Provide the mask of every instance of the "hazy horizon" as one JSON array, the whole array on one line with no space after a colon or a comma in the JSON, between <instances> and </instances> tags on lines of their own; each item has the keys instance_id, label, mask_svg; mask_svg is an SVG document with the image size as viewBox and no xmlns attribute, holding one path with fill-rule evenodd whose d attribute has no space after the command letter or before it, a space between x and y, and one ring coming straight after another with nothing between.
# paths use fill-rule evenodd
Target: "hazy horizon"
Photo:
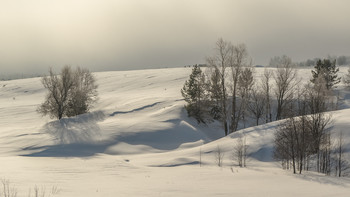
<instances>
[{"instance_id":1,"label":"hazy horizon","mask_svg":"<svg viewBox=\"0 0 350 197\"><path fill-rule=\"evenodd\" d=\"M301 61L316 57L324 57L328 55L350 55L350 28L347 24L350 14L347 10L350 6L350 1L342 0L297 0L293 1L281 0L268 0L264 1L254 0L171 0L167 1L159 0L146 1L138 0L121 1L67 0L58 1L36 0L30 1L20 0L18 1L0 1L0 8L0 60L1 74L8 74L21 73L26 74L45 73L50 66L57 70L64 65L81 66L96 71L145 69L149 68L178 67L205 62L205 57L212 55L215 44L219 36L233 43L245 43L253 60L253 64L267 64L271 57L287 54L295 61Z\"/></svg>"}]
</instances>

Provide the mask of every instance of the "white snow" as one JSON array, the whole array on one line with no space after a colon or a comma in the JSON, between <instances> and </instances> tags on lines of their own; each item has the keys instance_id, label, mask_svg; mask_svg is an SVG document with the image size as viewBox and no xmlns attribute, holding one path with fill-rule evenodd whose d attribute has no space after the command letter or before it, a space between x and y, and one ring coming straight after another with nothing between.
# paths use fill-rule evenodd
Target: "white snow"
<instances>
[{"instance_id":1,"label":"white snow","mask_svg":"<svg viewBox=\"0 0 350 197\"><path fill-rule=\"evenodd\" d=\"M244 129L225 137L219 123L214 123L209 126L198 125L196 121L188 117L183 107L185 103L181 95L180 90L191 72L191 68L169 68L160 69L95 73L99 86L98 90L100 99L91 113L71 118L65 118L60 121L52 120L37 113L36 108L44 100L45 92L39 78L26 79L0 82L0 178L7 179L18 189L18 196L27 196L28 190L36 185L45 190L48 197L52 187L58 187L60 192L53 196L178 196L350 196L350 179L331 177L307 171L301 175L294 175L289 171L285 171L272 159L273 141L273 133L278 122ZM346 89L339 87L343 101L342 110L333 112L334 122L334 133L343 131L349 154L350 142L350 109L348 109L350 97ZM231 158L233 147L237 137L245 135L249 148L248 168L235 167ZM214 158L218 146L224 153L224 167L217 167ZM310 69L300 69L299 73L305 83L311 75ZM256 74L261 75L263 69L257 67ZM341 75L346 72L346 68L341 68Z\"/></svg>"}]
</instances>

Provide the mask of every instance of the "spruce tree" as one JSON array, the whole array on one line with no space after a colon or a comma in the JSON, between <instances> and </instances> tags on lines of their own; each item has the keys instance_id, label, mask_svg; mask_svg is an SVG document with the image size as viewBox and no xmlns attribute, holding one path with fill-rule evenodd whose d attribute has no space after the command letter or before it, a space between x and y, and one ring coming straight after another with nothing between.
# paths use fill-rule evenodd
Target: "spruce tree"
<instances>
[{"instance_id":1,"label":"spruce tree","mask_svg":"<svg viewBox=\"0 0 350 197\"><path fill-rule=\"evenodd\" d=\"M204 76L199 66L195 64L190 75L190 77L185 83L182 89L181 90L182 95L187 103L185 107L188 113L188 116L196 118L199 123L201 123L199 122L205 123L204 116L204 109L203 104L205 100L204 97L205 97Z\"/></svg>"},{"instance_id":2,"label":"spruce tree","mask_svg":"<svg viewBox=\"0 0 350 197\"><path fill-rule=\"evenodd\" d=\"M222 98L223 100L221 85L220 71L216 67L212 74L209 81L207 83L207 88L209 93L210 105L210 114L214 120L221 120L222 116Z\"/></svg>"},{"instance_id":3,"label":"spruce tree","mask_svg":"<svg viewBox=\"0 0 350 197\"><path fill-rule=\"evenodd\" d=\"M312 73L313 77L311 80L312 83L316 83L318 78L321 77L323 78L326 83L326 88L329 90L336 86L335 85L339 83L341 79L337 74L339 70L340 69L336 67L336 60L331 61L330 59L325 59L323 60L318 60L315 67L314 66L315 70L312 70Z\"/></svg>"}]
</instances>

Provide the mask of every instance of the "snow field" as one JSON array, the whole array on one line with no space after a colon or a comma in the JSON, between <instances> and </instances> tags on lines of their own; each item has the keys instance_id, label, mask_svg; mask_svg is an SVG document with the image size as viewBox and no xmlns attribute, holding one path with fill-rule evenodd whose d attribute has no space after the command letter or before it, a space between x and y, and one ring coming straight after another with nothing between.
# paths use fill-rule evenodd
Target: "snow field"
<instances>
[{"instance_id":1,"label":"snow field","mask_svg":"<svg viewBox=\"0 0 350 197\"><path fill-rule=\"evenodd\" d=\"M223 131L217 122L209 126L198 125L196 121L188 117L183 107L185 103L182 98L180 91L192 68L162 69L95 73L99 86L98 90L100 99L91 113L71 118L65 118L60 121L52 120L47 117L42 117L34 110L44 100L45 92L38 78L0 82L0 164L0 178L9 179L19 192L19 196L24 196L36 185L44 187L47 191L56 186L61 190L56 196L206 196L350 196L350 179L329 177L319 174L306 172L302 175L295 175L281 169L278 163L272 160L273 142L273 134L278 122L247 128L223 138ZM245 136L249 147L248 168L237 168L231 158L234 144L238 136ZM334 134L343 131L347 148L350 148L350 135L349 128L350 109L333 112L334 121ZM224 153L224 165L220 168L215 165L215 152L218 146ZM309 80L310 69L300 69L299 73L303 80ZM349 100L347 91L340 87L343 91L343 108L347 108ZM255 68L256 76L262 75L263 69ZM347 70L342 67L340 76Z\"/></svg>"}]
</instances>

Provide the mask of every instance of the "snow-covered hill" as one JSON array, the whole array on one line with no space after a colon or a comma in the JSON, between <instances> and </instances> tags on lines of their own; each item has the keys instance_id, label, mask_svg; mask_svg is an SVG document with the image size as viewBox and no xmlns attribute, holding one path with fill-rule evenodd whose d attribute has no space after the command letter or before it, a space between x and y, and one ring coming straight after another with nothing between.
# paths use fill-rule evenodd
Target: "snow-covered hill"
<instances>
[{"instance_id":1,"label":"snow-covered hill","mask_svg":"<svg viewBox=\"0 0 350 197\"><path fill-rule=\"evenodd\" d=\"M48 197L52 186L61 189L55 196L236 196L350 196L350 179L344 178L326 177L320 174L308 173L301 175L294 175L281 169L278 163L272 160L273 136L277 122L245 129L223 138L224 133L219 124L215 122L209 126L198 125L196 121L188 117L183 107L185 103L181 95L180 90L191 71L190 67L165 69L109 72L95 73L99 86L98 90L100 98L92 112L72 118L65 118L59 121L40 116L36 111L37 106L44 100L45 92L39 78L26 79L0 82L0 166L0 178L10 179L19 191L19 196L25 196L34 185L43 186ZM245 135L249 148L248 168L243 169L233 166L231 156L236 137ZM335 133L343 131L347 147L350 148L350 109L344 109L333 113ZM224 166L220 168L215 166L215 151L218 146L224 153ZM304 81L309 79L310 69L303 69L299 72ZM343 108L347 108L348 104L347 92L343 92ZM258 68L255 75L259 76L264 69Z\"/></svg>"}]
</instances>

